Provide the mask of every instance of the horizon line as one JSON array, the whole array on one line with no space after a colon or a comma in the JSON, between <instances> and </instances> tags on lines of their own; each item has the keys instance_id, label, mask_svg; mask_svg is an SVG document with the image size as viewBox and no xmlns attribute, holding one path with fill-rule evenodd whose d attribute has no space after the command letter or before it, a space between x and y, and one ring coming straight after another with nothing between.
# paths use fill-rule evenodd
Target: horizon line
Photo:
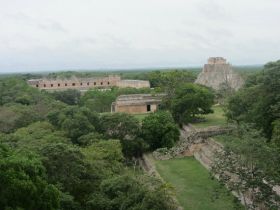
<instances>
[{"instance_id":1,"label":"horizon line","mask_svg":"<svg viewBox=\"0 0 280 210\"><path fill-rule=\"evenodd\" d=\"M97 68L93 69L87 68L83 69L75 68L71 69L71 68L67 69L63 69L43 70L27 70L22 71L18 70L10 71L0 71L0 75L3 74L20 74L39 73L43 73L62 72L106 72L104 71L110 72L115 71L113 72L122 71L146 71L165 70L181 70L186 69L186 70L194 68L203 68L203 65L194 65L192 66L184 66L164 67L138 67L140 68L134 67L130 67L132 68L127 67L123 68ZM234 67L260 67L265 65L263 64L252 64L238 65L234 65L230 64Z\"/></svg>"}]
</instances>

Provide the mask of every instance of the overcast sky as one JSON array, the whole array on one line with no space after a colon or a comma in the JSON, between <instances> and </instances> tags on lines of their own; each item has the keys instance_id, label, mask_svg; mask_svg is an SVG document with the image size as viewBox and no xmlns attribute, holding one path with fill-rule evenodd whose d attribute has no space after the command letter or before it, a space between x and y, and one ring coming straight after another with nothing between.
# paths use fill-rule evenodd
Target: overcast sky
<instances>
[{"instance_id":1,"label":"overcast sky","mask_svg":"<svg viewBox=\"0 0 280 210\"><path fill-rule=\"evenodd\" d=\"M222 56L227 58L229 62L235 65L260 64L270 61L280 59L280 0L0 0L0 72L15 71L25 71L79 69L93 69L165 67L183 67L203 65L209 56Z\"/></svg>"}]
</instances>

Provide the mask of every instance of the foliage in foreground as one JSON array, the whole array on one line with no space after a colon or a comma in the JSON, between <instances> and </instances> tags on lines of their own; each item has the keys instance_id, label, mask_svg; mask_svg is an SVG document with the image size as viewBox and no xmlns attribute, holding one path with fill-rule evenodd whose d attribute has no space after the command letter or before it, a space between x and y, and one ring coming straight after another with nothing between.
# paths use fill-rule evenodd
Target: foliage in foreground
<instances>
[{"instance_id":1,"label":"foliage in foreground","mask_svg":"<svg viewBox=\"0 0 280 210\"><path fill-rule=\"evenodd\" d=\"M273 186L280 185L280 156L279 149L272 144L267 142L265 138L260 135L260 133L247 127L241 126L236 132L231 135L222 137L224 138L223 142L225 145L224 150L217 153L216 159L212 166L212 172L219 175L219 180L228 187L231 191L235 191L245 204L245 209L256 209L257 207L264 206L269 209L279 209L280 205L280 196L273 190ZM245 197L250 199L244 199Z\"/></svg>"},{"instance_id":2,"label":"foliage in foreground","mask_svg":"<svg viewBox=\"0 0 280 210\"><path fill-rule=\"evenodd\" d=\"M173 210L175 206L170 199L169 192L165 186L142 174L138 167L130 168L131 160L141 156L147 148L147 144L141 137L141 123L131 115L123 114L97 114L82 104L76 92L70 91L65 95L61 93L50 94L30 87L21 79L7 79L0 82L1 95L0 118L0 203L1 209L56 210L54 209L64 210L136 209Z\"/></svg>"},{"instance_id":3,"label":"foliage in foreground","mask_svg":"<svg viewBox=\"0 0 280 210\"><path fill-rule=\"evenodd\" d=\"M181 86L180 86L176 89L174 98L171 99L171 110L173 115L176 122L180 124L192 122L196 117L198 115L211 113L213 112L211 108L214 103L214 96L212 92L208 89L204 87L194 84L186 84Z\"/></svg>"},{"instance_id":4,"label":"foliage in foreground","mask_svg":"<svg viewBox=\"0 0 280 210\"><path fill-rule=\"evenodd\" d=\"M24 154L18 153L7 148L0 144L0 181L1 185L0 190L0 204L1 208L8 209L40 209L44 210L53 209L58 209L60 205L60 192L57 187L47 182L47 178L45 169L41 161L33 154Z\"/></svg>"},{"instance_id":5,"label":"foliage in foreground","mask_svg":"<svg viewBox=\"0 0 280 210\"><path fill-rule=\"evenodd\" d=\"M143 121L142 127L142 131L141 135L143 138L148 144L151 150L156 150L154 149L166 147L168 148L172 147L179 138L180 133L178 128L174 121L173 117L172 116L169 112L165 112L161 111L162 112L158 112L148 115Z\"/></svg>"},{"instance_id":6,"label":"foliage in foreground","mask_svg":"<svg viewBox=\"0 0 280 210\"><path fill-rule=\"evenodd\" d=\"M270 140L273 135L273 132L279 132L279 127L278 122L280 118L280 60L275 62L271 62L265 65L263 72L253 75L247 79L246 83L244 88L237 92L234 96L230 98L228 102L227 117L232 120L236 121L238 123L243 122L250 123L254 123L257 129L261 129L266 135ZM279 138L275 138L276 142Z\"/></svg>"}]
</instances>

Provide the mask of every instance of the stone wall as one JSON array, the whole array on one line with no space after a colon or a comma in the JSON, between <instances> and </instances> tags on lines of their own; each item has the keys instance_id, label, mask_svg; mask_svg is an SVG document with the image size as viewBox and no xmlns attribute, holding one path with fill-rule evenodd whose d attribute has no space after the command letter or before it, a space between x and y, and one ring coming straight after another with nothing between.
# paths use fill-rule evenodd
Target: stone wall
<instances>
[{"instance_id":1,"label":"stone wall","mask_svg":"<svg viewBox=\"0 0 280 210\"><path fill-rule=\"evenodd\" d=\"M215 157L215 154L223 149L223 146L219 143L210 138L202 144L200 148L194 151L193 150L193 155L203 166L209 170L210 170L212 164Z\"/></svg>"},{"instance_id":2,"label":"stone wall","mask_svg":"<svg viewBox=\"0 0 280 210\"><path fill-rule=\"evenodd\" d=\"M140 88L147 88L151 87L149 81L135 80L121 80L120 76L114 75L110 75L106 77L82 78L72 77L68 79L49 79L45 78L41 79L28 80L28 84L33 87L45 90L64 90L68 89L87 90L91 88L98 88L107 89L111 87L118 87L125 88L123 87Z\"/></svg>"},{"instance_id":3,"label":"stone wall","mask_svg":"<svg viewBox=\"0 0 280 210\"><path fill-rule=\"evenodd\" d=\"M161 102L163 95L161 94L155 94L157 95L149 94L132 94L128 95L122 95L118 97L117 97L116 101L112 103L111 108L111 112L117 112L136 113L144 113L153 112L157 110L158 106Z\"/></svg>"},{"instance_id":4,"label":"stone wall","mask_svg":"<svg viewBox=\"0 0 280 210\"><path fill-rule=\"evenodd\" d=\"M139 80L120 80L119 82L118 80L116 86L119 87L125 87L140 88L148 88L150 87L150 83L149 81Z\"/></svg>"},{"instance_id":5,"label":"stone wall","mask_svg":"<svg viewBox=\"0 0 280 210\"><path fill-rule=\"evenodd\" d=\"M147 111L147 106L145 105L139 105L123 106L118 106L118 104L115 108L115 112L121 112L134 114L132 113L146 113Z\"/></svg>"},{"instance_id":6,"label":"stone wall","mask_svg":"<svg viewBox=\"0 0 280 210\"><path fill-rule=\"evenodd\" d=\"M149 111L147 111L147 105L145 104L142 104L138 105L123 105L125 106L119 105L115 105L114 112L121 112L134 114L137 113L142 113L153 112L157 110L157 104L151 104L150 106L151 110Z\"/></svg>"},{"instance_id":7,"label":"stone wall","mask_svg":"<svg viewBox=\"0 0 280 210\"><path fill-rule=\"evenodd\" d=\"M233 127L222 127L214 126L206 128L198 129L196 129L191 126L184 126L180 131L180 138L176 145L168 150L166 149L161 149L157 150L153 153L155 157L156 158L162 160L170 159L175 157L192 156L193 156L196 151L200 150L201 147L204 146L210 137L214 136L231 132L233 129Z\"/></svg>"},{"instance_id":8,"label":"stone wall","mask_svg":"<svg viewBox=\"0 0 280 210\"><path fill-rule=\"evenodd\" d=\"M122 79L118 76L111 75L111 76L106 77L86 78L82 78L72 77L68 79L46 79L30 80L29 79L28 84L33 87L46 90L56 90L75 89L79 89L83 90L96 87L97 88L107 88L118 85L116 83Z\"/></svg>"}]
</instances>

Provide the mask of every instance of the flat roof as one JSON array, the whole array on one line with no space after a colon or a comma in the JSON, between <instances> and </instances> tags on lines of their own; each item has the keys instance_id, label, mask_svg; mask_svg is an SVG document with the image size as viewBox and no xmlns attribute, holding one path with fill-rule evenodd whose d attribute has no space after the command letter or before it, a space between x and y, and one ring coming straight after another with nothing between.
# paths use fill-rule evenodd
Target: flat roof
<instances>
[{"instance_id":1,"label":"flat roof","mask_svg":"<svg viewBox=\"0 0 280 210\"><path fill-rule=\"evenodd\" d=\"M118 97L117 98L115 102L113 102L114 104L119 105L124 105L122 106L129 105L133 105L150 104L158 104L162 101L162 97L166 95L167 94L154 94L156 95L148 94L130 94L128 95L121 95Z\"/></svg>"}]
</instances>

